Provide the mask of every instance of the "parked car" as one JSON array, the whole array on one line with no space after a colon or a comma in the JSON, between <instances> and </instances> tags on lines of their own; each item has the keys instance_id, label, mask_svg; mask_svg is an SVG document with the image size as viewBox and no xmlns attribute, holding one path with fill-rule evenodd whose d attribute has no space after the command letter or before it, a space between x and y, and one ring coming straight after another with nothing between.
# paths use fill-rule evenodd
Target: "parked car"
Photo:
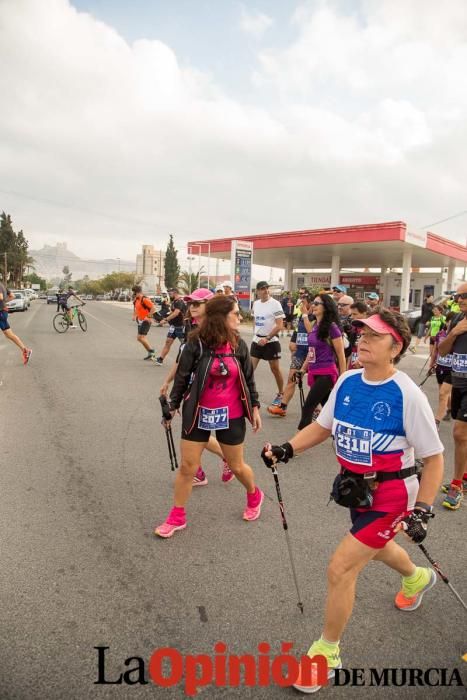
<instances>
[{"instance_id":1,"label":"parked car","mask_svg":"<svg viewBox=\"0 0 467 700\"><path fill-rule=\"evenodd\" d=\"M118 297L118 301L121 301L126 302L131 301L131 296L127 293L120 293L120 295Z\"/></svg>"},{"instance_id":2,"label":"parked car","mask_svg":"<svg viewBox=\"0 0 467 700\"><path fill-rule=\"evenodd\" d=\"M56 304L57 302L57 295L56 293L52 293L48 292L46 297L47 301L47 304Z\"/></svg>"},{"instance_id":3,"label":"parked car","mask_svg":"<svg viewBox=\"0 0 467 700\"><path fill-rule=\"evenodd\" d=\"M101 294L97 294L95 300L97 301L101 301L105 300L105 295Z\"/></svg>"},{"instance_id":4,"label":"parked car","mask_svg":"<svg viewBox=\"0 0 467 700\"><path fill-rule=\"evenodd\" d=\"M17 293L21 294L25 301L26 309L27 310L30 306L30 297L25 292L25 290L21 289L10 289L11 294L15 294Z\"/></svg>"},{"instance_id":5,"label":"parked car","mask_svg":"<svg viewBox=\"0 0 467 700\"><path fill-rule=\"evenodd\" d=\"M38 296L38 297L40 300L47 299L47 294L45 292L41 292Z\"/></svg>"},{"instance_id":6,"label":"parked car","mask_svg":"<svg viewBox=\"0 0 467 700\"><path fill-rule=\"evenodd\" d=\"M86 301L91 300L95 299L94 298L93 295L89 294L85 296L83 296L83 299L88 300Z\"/></svg>"},{"instance_id":7,"label":"parked car","mask_svg":"<svg viewBox=\"0 0 467 700\"><path fill-rule=\"evenodd\" d=\"M14 298L8 301L6 305L8 312L22 311L23 312L28 310L29 306L29 302L25 294L21 291L11 290L11 292L14 296Z\"/></svg>"},{"instance_id":8,"label":"parked car","mask_svg":"<svg viewBox=\"0 0 467 700\"><path fill-rule=\"evenodd\" d=\"M37 292L36 294L35 290L28 288L21 290L26 294L30 301L37 299L38 297Z\"/></svg>"}]
</instances>

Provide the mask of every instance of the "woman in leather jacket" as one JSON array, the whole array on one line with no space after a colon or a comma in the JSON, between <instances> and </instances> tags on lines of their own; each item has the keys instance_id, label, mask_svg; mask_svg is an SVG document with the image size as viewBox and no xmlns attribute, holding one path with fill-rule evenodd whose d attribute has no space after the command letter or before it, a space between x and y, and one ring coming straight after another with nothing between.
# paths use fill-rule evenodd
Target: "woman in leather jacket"
<instances>
[{"instance_id":1,"label":"woman in leather jacket","mask_svg":"<svg viewBox=\"0 0 467 700\"><path fill-rule=\"evenodd\" d=\"M165 522L155 529L155 534L165 538L186 527L185 505L191 494L193 479L212 430L216 430L216 436L225 458L234 474L247 491L247 504L243 514L244 520L256 520L260 515L264 494L255 484L253 470L244 461L243 452L246 429L245 417L249 420L255 433L261 428L260 407L253 375L253 369L246 343L239 335L240 311L234 298L218 296L208 301L205 308L205 318L203 324L191 333L180 357L170 397L170 408L173 416L183 402L182 414L181 467L176 476L174 491L174 505Z\"/></svg>"}]
</instances>

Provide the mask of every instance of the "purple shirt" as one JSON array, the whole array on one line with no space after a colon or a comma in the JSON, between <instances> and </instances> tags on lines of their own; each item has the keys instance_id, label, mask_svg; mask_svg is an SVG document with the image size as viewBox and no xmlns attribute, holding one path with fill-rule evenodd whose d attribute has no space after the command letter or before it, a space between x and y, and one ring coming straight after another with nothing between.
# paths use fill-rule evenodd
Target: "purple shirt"
<instances>
[{"instance_id":1,"label":"purple shirt","mask_svg":"<svg viewBox=\"0 0 467 700\"><path fill-rule=\"evenodd\" d=\"M311 331L308 335L308 371L325 369L336 365L334 346L328 342L318 338L318 323L315 323ZM332 340L343 336L338 326L333 322L330 327L329 332L329 338Z\"/></svg>"}]
</instances>

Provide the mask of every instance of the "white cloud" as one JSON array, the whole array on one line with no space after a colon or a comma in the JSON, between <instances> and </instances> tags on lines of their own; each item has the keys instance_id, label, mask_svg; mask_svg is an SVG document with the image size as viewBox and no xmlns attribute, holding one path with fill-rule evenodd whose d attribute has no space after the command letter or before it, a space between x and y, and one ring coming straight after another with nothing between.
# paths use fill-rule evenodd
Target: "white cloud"
<instances>
[{"instance_id":1,"label":"white cloud","mask_svg":"<svg viewBox=\"0 0 467 700\"><path fill-rule=\"evenodd\" d=\"M399 0L361 3L358 15L346 16L337 4L300 5L292 19L298 36L288 47L260 52L256 68L254 105L237 100L198 67L183 64L172 49L160 41L139 40L130 45L114 29L75 9L65 0L19 0L0 4L0 88L2 96L0 115L0 188L33 196L35 201L0 193L0 202L34 244L68 239L71 248L86 256L132 256L142 242L158 244L174 231L180 244L194 238L403 219L420 226L466 208L467 93L465 86L467 54L461 4L452 0L441 11L429 0L424 0L422 18ZM464 241L465 219L438 230ZM68 208L53 207L46 202L63 202ZM103 218L92 212L106 212L114 218Z\"/></svg>"},{"instance_id":2,"label":"white cloud","mask_svg":"<svg viewBox=\"0 0 467 700\"><path fill-rule=\"evenodd\" d=\"M240 21L240 28L247 34L252 36L256 39L261 39L265 33L273 23L273 19L267 15L256 10L249 10L242 5L240 9L241 14Z\"/></svg>"}]
</instances>

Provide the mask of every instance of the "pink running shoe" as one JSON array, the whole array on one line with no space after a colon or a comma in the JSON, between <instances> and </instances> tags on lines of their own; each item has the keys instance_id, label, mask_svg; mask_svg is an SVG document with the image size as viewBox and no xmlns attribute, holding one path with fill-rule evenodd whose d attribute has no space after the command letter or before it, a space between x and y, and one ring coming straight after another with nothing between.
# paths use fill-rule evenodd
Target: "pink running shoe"
<instances>
[{"instance_id":1,"label":"pink running shoe","mask_svg":"<svg viewBox=\"0 0 467 700\"><path fill-rule=\"evenodd\" d=\"M23 357L23 363L24 365L28 364L30 358L32 354L32 350L27 348L26 348L22 351Z\"/></svg>"},{"instance_id":2,"label":"pink running shoe","mask_svg":"<svg viewBox=\"0 0 467 700\"><path fill-rule=\"evenodd\" d=\"M193 478L193 486L203 486L208 484L208 480L201 466L199 466L197 471L194 477Z\"/></svg>"},{"instance_id":3,"label":"pink running shoe","mask_svg":"<svg viewBox=\"0 0 467 700\"><path fill-rule=\"evenodd\" d=\"M257 505L253 507L248 505L248 502L243 514L243 519L249 521L254 521L260 517L262 504L264 500L264 493L259 489L260 496L259 501Z\"/></svg>"},{"instance_id":4,"label":"pink running shoe","mask_svg":"<svg viewBox=\"0 0 467 700\"><path fill-rule=\"evenodd\" d=\"M182 524L178 525L166 522L163 523L154 530L155 534L163 538L168 538L172 537L175 532L186 528L187 524L186 522Z\"/></svg>"},{"instance_id":5,"label":"pink running shoe","mask_svg":"<svg viewBox=\"0 0 467 700\"><path fill-rule=\"evenodd\" d=\"M164 538L170 538L178 529L179 531L187 527L185 509L182 507L178 507L174 506L171 510L165 522L163 523L154 530L155 534Z\"/></svg>"},{"instance_id":6,"label":"pink running shoe","mask_svg":"<svg viewBox=\"0 0 467 700\"><path fill-rule=\"evenodd\" d=\"M229 468L228 464L224 458L222 461L222 472L221 479L223 483L228 483L234 479L235 479L235 476L231 469Z\"/></svg>"}]
</instances>

